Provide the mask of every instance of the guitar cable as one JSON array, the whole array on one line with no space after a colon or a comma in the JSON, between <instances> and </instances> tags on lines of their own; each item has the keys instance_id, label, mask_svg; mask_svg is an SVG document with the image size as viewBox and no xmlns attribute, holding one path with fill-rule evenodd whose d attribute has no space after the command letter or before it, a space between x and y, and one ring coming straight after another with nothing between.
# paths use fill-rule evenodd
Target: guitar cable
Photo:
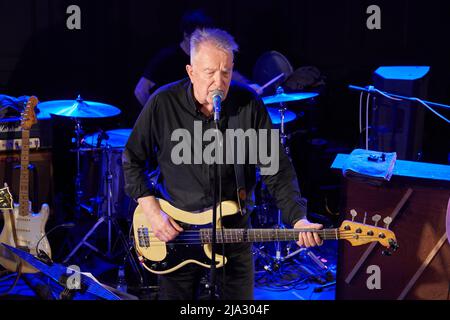
<instances>
[{"instance_id":1,"label":"guitar cable","mask_svg":"<svg viewBox=\"0 0 450 320\"><path fill-rule=\"evenodd\" d=\"M17 273L16 277L12 285L4 292L0 293L0 297L6 296L10 294L13 291L17 284L19 280L22 275L22 260L20 259L17 265L16 270L15 272Z\"/></svg>"},{"instance_id":2,"label":"guitar cable","mask_svg":"<svg viewBox=\"0 0 450 320\"><path fill-rule=\"evenodd\" d=\"M19 281L22 274L22 267L23 263L22 259L21 259L14 255L14 256L17 262L18 261L16 269L15 273L16 272L17 273L16 277L13 283L5 292L1 293L0 292L0 297L9 295L14 289ZM18 239L16 230L15 223L13 216L13 213L10 209L10 216L9 214L11 221L13 238L16 244L17 244Z\"/></svg>"},{"instance_id":3,"label":"guitar cable","mask_svg":"<svg viewBox=\"0 0 450 320\"><path fill-rule=\"evenodd\" d=\"M71 228L75 226L75 223L71 222L69 223L65 223L57 225L52 228L41 237L38 241L35 248L36 249L37 257L41 260L46 263L51 263L53 262L51 258L49 257L45 251L39 249L39 246L42 240L55 230L59 228Z\"/></svg>"}]
</instances>

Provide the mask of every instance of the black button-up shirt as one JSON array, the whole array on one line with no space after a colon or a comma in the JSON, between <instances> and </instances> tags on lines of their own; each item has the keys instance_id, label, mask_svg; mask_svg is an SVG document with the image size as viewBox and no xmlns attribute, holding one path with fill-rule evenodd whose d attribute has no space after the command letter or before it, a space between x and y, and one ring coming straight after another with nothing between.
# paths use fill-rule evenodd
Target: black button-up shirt
<instances>
[{"instance_id":1,"label":"black button-up shirt","mask_svg":"<svg viewBox=\"0 0 450 320\"><path fill-rule=\"evenodd\" d=\"M151 195L164 198L177 208L189 211L197 211L213 207L213 190L214 176L213 165L205 163L202 156L193 152L203 151L212 142L202 140L204 131L215 127L213 120L199 111L194 99L192 87L188 78L165 86L156 91L149 99L137 120L126 145L123 155L123 168L125 179L125 192L134 199ZM284 223L289 225L306 216L306 203L301 197L295 172L281 145L279 151L279 170L275 175L261 176L282 212ZM219 127L224 134L224 142L229 116L238 114L239 126L245 131L249 129L272 129L271 121L263 102L250 89L232 83L227 98L222 103ZM177 129L185 129L191 134L191 153L186 155L191 162L187 164L175 164L171 158L173 149L181 140L171 141L172 133ZM222 181L222 200L237 200L236 180L233 164L227 164L224 159L224 164L220 165ZM254 187L256 179L256 165L248 162L248 154L246 153L247 162L244 167L246 191L250 191ZM156 184L152 184L149 178L149 172L159 168L159 173ZM223 155L226 156L228 150L224 149ZM201 135L198 128L201 123Z\"/></svg>"}]
</instances>

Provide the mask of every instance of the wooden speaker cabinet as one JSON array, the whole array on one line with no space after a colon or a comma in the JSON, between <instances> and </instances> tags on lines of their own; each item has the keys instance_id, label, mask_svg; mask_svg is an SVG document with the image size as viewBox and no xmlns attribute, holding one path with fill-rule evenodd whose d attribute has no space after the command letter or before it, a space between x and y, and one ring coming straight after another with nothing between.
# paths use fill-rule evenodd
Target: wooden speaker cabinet
<instances>
[{"instance_id":1,"label":"wooden speaker cabinet","mask_svg":"<svg viewBox=\"0 0 450 320\"><path fill-rule=\"evenodd\" d=\"M391 181L381 186L375 186L342 178L341 214L343 219L351 219L350 210L355 209L358 213L355 221L362 222L367 211L366 223L373 224L371 217L379 213L382 217L391 216L393 220L389 228L395 232L400 248L389 257L382 254L384 247L376 243L353 248L348 242L341 241L339 247L337 285L336 299L381 299L385 300L450 299L450 246L446 232L446 216L450 208L450 166L429 164L397 160ZM341 169L348 156L339 154L332 165L332 169Z\"/></svg>"}]
</instances>

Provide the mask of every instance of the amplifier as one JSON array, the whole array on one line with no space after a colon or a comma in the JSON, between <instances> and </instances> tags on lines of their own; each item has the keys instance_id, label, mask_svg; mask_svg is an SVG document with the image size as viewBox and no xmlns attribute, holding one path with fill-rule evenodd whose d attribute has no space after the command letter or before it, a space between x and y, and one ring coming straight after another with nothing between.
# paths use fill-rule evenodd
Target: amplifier
<instances>
[{"instance_id":1,"label":"amplifier","mask_svg":"<svg viewBox=\"0 0 450 320\"><path fill-rule=\"evenodd\" d=\"M0 119L0 151L12 150L16 150L20 149L21 138L22 136L20 122L20 118L14 117L6 118ZM32 126L30 132L30 149L52 148L52 131L50 119L46 119L44 120L39 120L38 123Z\"/></svg>"}]
</instances>

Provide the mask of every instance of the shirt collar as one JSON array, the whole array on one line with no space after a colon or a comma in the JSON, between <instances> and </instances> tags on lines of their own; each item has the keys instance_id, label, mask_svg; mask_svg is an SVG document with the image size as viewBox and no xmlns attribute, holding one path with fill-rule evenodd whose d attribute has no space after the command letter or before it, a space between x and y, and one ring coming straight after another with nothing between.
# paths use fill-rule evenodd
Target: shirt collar
<instances>
[{"instance_id":1,"label":"shirt collar","mask_svg":"<svg viewBox=\"0 0 450 320\"><path fill-rule=\"evenodd\" d=\"M188 103L189 104L188 109L195 115L203 117L206 119L207 117L198 109L193 92L193 88L192 84L188 78L188 84L186 90L187 97ZM231 93L231 86L230 84L230 89L226 100L222 102L221 118L222 117L228 115L229 112L227 112L231 106L232 102L230 101L232 100Z\"/></svg>"}]
</instances>

